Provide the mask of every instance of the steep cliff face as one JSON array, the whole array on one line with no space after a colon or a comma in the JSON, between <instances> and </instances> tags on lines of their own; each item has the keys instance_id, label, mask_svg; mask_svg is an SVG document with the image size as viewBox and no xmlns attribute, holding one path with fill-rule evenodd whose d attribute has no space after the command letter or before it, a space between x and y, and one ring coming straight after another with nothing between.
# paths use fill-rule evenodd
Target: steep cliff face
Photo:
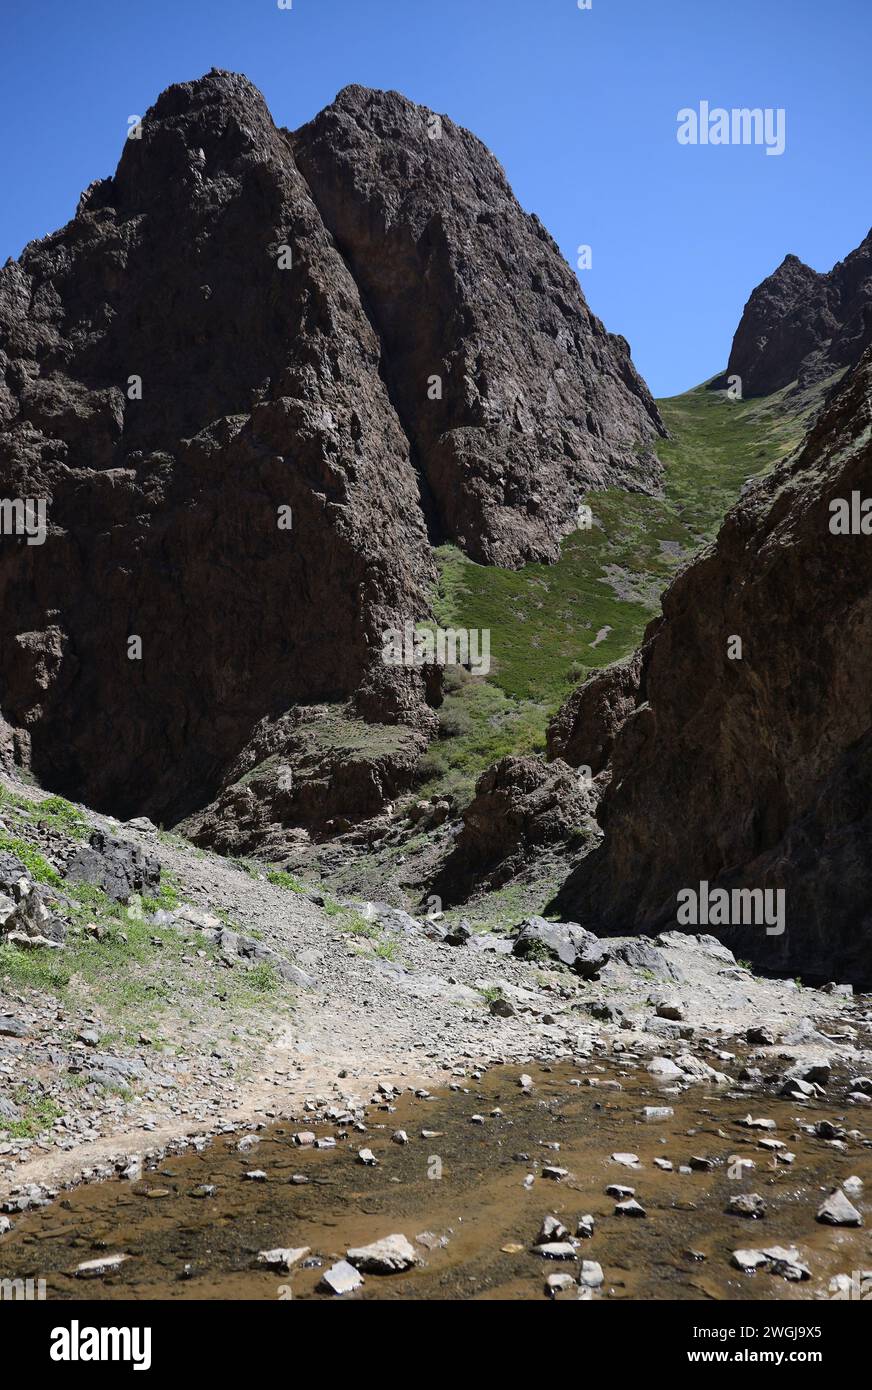
<instances>
[{"instance_id":1,"label":"steep cliff face","mask_svg":"<svg viewBox=\"0 0 872 1390\"><path fill-rule=\"evenodd\" d=\"M656 476L645 449L657 430L656 414L622 347L591 318L570 273L537 223L517 212L494 161L482 154L429 191L427 217L394 225L383 216L404 179L413 206L420 171L405 132L361 128L349 215L368 232L350 256L328 184L314 198L293 151L313 180L327 162L317 122L298 138L276 129L261 96L244 77L217 71L164 92L126 144L117 171L84 192L75 219L0 270L0 496L47 502L43 543L22 534L10 508L0 539L0 750L50 786L102 809L172 822L228 795L246 826L345 815L355 785L367 784L366 808L408 783L432 722L438 679L381 662L382 632L428 615L435 570L426 529L439 498L439 533L461 535L472 552L512 562L553 548L573 502L566 487L599 470L634 487L650 486ZM334 786L336 751L300 735L295 709L313 716L407 727L416 737L378 740L377 765ZM502 330L506 298L475 283L492 250L479 247L491 214L500 222L500 251L526 296L508 295L515 321L537 300L549 308L530 316L527 351L538 367L532 385L520 386L523 342ZM304 786L256 776L239 810L238 779L287 750ZM426 381L415 403L410 396L424 369L445 373L444 423L428 434ZM337 105L416 111L399 99L355 90ZM560 435L565 468L553 462L558 421L567 400L581 422ZM361 205L363 173L385 169L385 185L368 185L369 210ZM448 126L448 143L478 151L478 142ZM494 358L511 339L513 359L498 370ZM500 383L486 412L488 370ZM472 219L454 216L453 203L475 209ZM506 478L496 455L505 444Z\"/></svg>"},{"instance_id":2,"label":"steep cliff face","mask_svg":"<svg viewBox=\"0 0 872 1390\"><path fill-rule=\"evenodd\" d=\"M420 719L422 694L405 671L381 667L381 628L425 612L433 572L408 445L379 375L380 348L356 289L258 92L244 78L214 72L200 81L170 88L145 115L140 138L127 140L116 175L89 188L73 221L5 266L0 281L0 346L3 381L0 475L4 496L47 499L48 536L43 546L4 536L0 586L0 665L3 715L38 778L102 808L174 818L214 791L259 719L300 703L368 695L376 717ZM141 660L129 657L130 637L141 638Z\"/></svg>"},{"instance_id":3,"label":"steep cliff face","mask_svg":"<svg viewBox=\"0 0 872 1390\"><path fill-rule=\"evenodd\" d=\"M715 544L677 578L663 598L663 616L652 623L636 661L595 676L562 717L553 748L574 762L598 763L599 751L611 745L599 816L605 840L573 873L560 894L560 905L577 920L615 931L652 931L675 922L681 890L755 888L784 893L784 932L771 931L760 921L740 923L733 904L731 926L703 925L757 963L832 977L872 980L872 865L868 855L872 777L872 537L862 533L862 499L872 497L872 355L870 349L842 384L797 454L749 490L727 518ZM855 507L855 533L839 534L831 502Z\"/></svg>"},{"instance_id":4,"label":"steep cliff face","mask_svg":"<svg viewBox=\"0 0 872 1390\"><path fill-rule=\"evenodd\" d=\"M858 248L826 274L816 272L793 255L788 255L776 271L755 289L747 302L733 341L727 372L741 377L744 396L768 395L797 380L802 387L823 379L834 372L856 364L872 340L872 230Z\"/></svg>"},{"instance_id":5,"label":"steep cliff face","mask_svg":"<svg viewBox=\"0 0 872 1390\"><path fill-rule=\"evenodd\" d=\"M652 491L661 477L652 445L663 428L655 404L632 364L626 340L609 334L588 309L577 280L539 220L522 212L496 159L473 134L392 92L375 92L354 85L293 138L294 154L323 217L361 288L365 305L383 341L386 381L411 442L413 457L425 480L431 533L436 540L453 539L475 560L512 567L528 559L556 559L558 537L573 526L580 495L590 486L620 486Z\"/></svg>"}]
</instances>

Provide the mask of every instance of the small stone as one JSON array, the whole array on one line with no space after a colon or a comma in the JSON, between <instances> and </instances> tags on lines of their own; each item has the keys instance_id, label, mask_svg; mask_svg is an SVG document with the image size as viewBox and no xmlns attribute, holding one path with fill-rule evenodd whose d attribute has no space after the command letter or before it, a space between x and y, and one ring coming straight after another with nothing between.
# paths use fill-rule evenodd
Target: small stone
<instances>
[{"instance_id":1,"label":"small stone","mask_svg":"<svg viewBox=\"0 0 872 1390\"><path fill-rule=\"evenodd\" d=\"M745 1249L734 1251L731 1260L732 1264L746 1273L752 1273L761 1268L769 1268L772 1273L793 1281L802 1281L811 1278L809 1269L802 1263L797 1249L774 1246L759 1250Z\"/></svg>"},{"instance_id":2,"label":"small stone","mask_svg":"<svg viewBox=\"0 0 872 1390\"><path fill-rule=\"evenodd\" d=\"M797 1282L810 1279L811 1275L807 1266L801 1263L798 1250L792 1246L788 1248L777 1246L765 1248L762 1253L770 1263L772 1273L792 1281Z\"/></svg>"},{"instance_id":3,"label":"small stone","mask_svg":"<svg viewBox=\"0 0 872 1390\"><path fill-rule=\"evenodd\" d=\"M323 1274L319 1286L336 1295L341 1295L352 1292L361 1287L364 1282L363 1276L346 1260L341 1260L335 1264Z\"/></svg>"},{"instance_id":4,"label":"small stone","mask_svg":"<svg viewBox=\"0 0 872 1390\"><path fill-rule=\"evenodd\" d=\"M358 1152L357 1157L357 1161L364 1166L378 1166L378 1160L369 1148L361 1148Z\"/></svg>"},{"instance_id":5,"label":"small stone","mask_svg":"<svg viewBox=\"0 0 872 1390\"><path fill-rule=\"evenodd\" d=\"M536 1242L537 1245L567 1240L569 1232L555 1215L547 1215L543 1220Z\"/></svg>"},{"instance_id":6,"label":"small stone","mask_svg":"<svg viewBox=\"0 0 872 1390\"><path fill-rule=\"evenodd\" d=\"M444 1235L439 1236L432 1232L422 1232L415 1237L416 1243L431 1251L440 1248L444 1248L448 1243L448 1237Z\"/></svg>"},{"instance_id":7,"label":"small stone","mask_svg":"<svg viewBox=\"0 0 872 1390\"><path fill-rule=\"evenodd\" d=\"M822 1223L837 1226L862 1226L862 1217L860 1213L851 1203L841 1188L837 1188L828 1196L818 1209L816 1219Z\"/></svg>"},{"instance_id":8,"label":"small stone","mask_svg":"<svg viewBox=\"0 0 872 1390\"><path fill-rule=\"evenodd\" d=\"M592 1215L588 1214L579 1218L576 1231L576 1236L585 1239L589 1239L593 1237L595 1228L595 1219Z\"/></svg>"},{"instance_id":9,"label":"small stone","mask_svg":"<svg viewBox=\"0 0 872 1390\"><path fill-rule=\"evenodd\" d=\"M673 1118L674 1114L673 1108L662 1106L645 1106L642 1111L643 1119L647 1122L661 1122Z\"/></svg>"},{"instance_id":10,"label":"small stone","mask_svg":"<svg viewBox=\"0 0 872 1390\"><path fill-rule=\"evenodd\" d=\"M635 1196L635 1189L631 1187L618 1184L610 1184L606 1189L606 1194L620 1200Z\"/></svg>"},{"instance_id":11,"label":"small stone","mask_svg":"<svg viewBox=\"0 0 872 1390\"><path fill-rule=\"evenodd\" d=\"M639 1158L637 1154L626 1152L617 1152L611 1154L611 1160L623 1166L639 1168L641 1166Z\"/></svg>"},{"instance_id":12,"label":"small stone","mask_svg":"<svg viewBox=\"0 0 872 1390\"><path fill-rule=\"evenodd\" d=\"M392 1136L392 1142L393 1142L399 1145L404 1145L409 1143L409 1138L407 1132L403 1130L396 1130Z\"/></svg>"},{"instance_id":13,"label":"small stone","mask_svg":"<svg viewBox=\"0 0 872 1390\"><path fill-rule=\"evenodd\" d=\"M574 1246L567 1241L549 1242L538 1244L533 1247L534 1252L543 1258L558 1260L577 1260L577 1254Z\"/></svg>"},{"instance_id":14,"label":"small stone","mask_svg":"<svg viewBox=\"0 0 872 1390\"><path fill-rule=\"evenodd\" d=\"M731 1264L746 1273L754 1271L767 1263L766 1257L760 1250L740 1249L733 1252L731 1258Z\"/></svg>"},{"instance_id":15,"label":"small stone","mask_svg":"<svg viewBox=\"0 0 872 1390\"><path fill-rule=\"evenodd\" d=\"M569 1170L562 1167L551 1165L547 1165L542 1168L542 1178L549 1179L558 1182L569 1176Z\"/></svg>"},{"instance_id":16,"label":"small stone","mask_svg":"<svg viewBox=\"0 0 872 1390\"><path fill-rule=\"evenodd\" d=\"M401 1272L421 1264L421 1258L406 1237L402 1234L393 1234L367 1246L348 1249L347 1254L348 1261L357 1268L367 1273L388 1274Z\"/></svg>"},{"instance_id":17,"label":"small stone","mask_svg":"<svg viewBox=\"0 0 872 1390\"><path fill-rule=\"evenodd\" d=\"M674 1080L684 1077L681 1070L671 1059L659 1057L651 1060L647 1068L648 1073L659 1080Z\"/></svg>"},{"instance_id":18,"label":"small stone","mask_svg":"<svg viewBox=\"0 0 872 1390\"><path fill-rule=\"evenodd\" d=\"M572 1275L564 1273L549 1275L546 1281L546 1291L553 1297L561 1292L565 1292L575 1287L575 1280Z\"/></svg>"},{"instance_id":19,"label":"small stone","mask_svg":"<svg viewBox=\"0 0 872 1390\"><path fill-rule=\"evenodd\" d=\"M640 1203L633 1198L631 1198L617 1203L613 1214L636 1218L641 1218L646 1217L647 1213Z\"/></svg>"},{"instance_id":20,"label":"small stone","mask_svg":"<svg viewBox=\"0 0 872 1390\"><path fill-rule=\"evenodd\" d=\"M774 1045L777 1041L776 1036L772 1029L765 1025L750 1027L745 1034L747 1042L753 1045L768 1046Z\"/></svg>"},{"instance_id":21,"label":"small stone","mask_svg":"<svg viewBox=\"0 0 872 1390\"><path fill-rule=\"evenodd\" d=\"M287 1273L291 1270L294 1265L309 1254L310 1247L301 1247L299 1248L282 1248L260 1251L257 1257L258 1264Z\"/></svg>"},{"instance_id":22,"label":"small stone","mask_svg":"<svg viewBox=\"0 0 872 1390\"><path fill-rule=\"evenodd\" d=\"M683 1021L685 1014L684 1008L680 1001L672 999L660 1002L657 1006L656 1011L657 1017L668 1020L677 1021Z\"/></svg>"},{"instance_id":23,"label":"small stone","mask_svg":"<svg viewBox=\"0 0 872 1390\"><path fill-rule=\"evenodd\" d=\"M261 1170L249 1170L242 1175L244 1179L255 1182L265 1182L267 1179L267 1175L265 1171Z\"/></svg>"},{"instance_id":24,"label":"small stone","mask_svg":"<svg viewBox=\"0 0 872 1390\"><path fill-rule=\"evenodd\" d=\"M490 1000L488 1006L490 1014L497 1017L513 1017L517 1015L517 1010L510 1000L504 997L500 996Z\"/></svg>"},{"instance_id":25,"label":"small stone","mask_svg":"<svg viewBox=\"0 0 872 1390\"><path fill-rule=\"evenodd\" d=\"M95 1278L100 1277L117 1269L131 1257L125 1253L114 1253L81 1263L76 1267L75 1274L77 1278Z\"/></svg>"},{"instance_id":26,"label":"small stone","mask_svg":"<svg viewBox=\"0 0 872 1390\"><path fill-rule=\"evenodd\" d=\"M726 1208L727 1213L751 1219L760 1219L766 1211L766 1204L761 1195L741 1193L731 1197Z\"/></svg>"},{"instance_id":27,"label":"small stone","mask_svg":"<svg viewBox=\"0 0 872 1390\"><path fill-rule=\"evenodd\" d=\"M604 1282L604 1276L602 1268L598 1262L592 1261L582 1261L579 1276L579 1283L588 1288L600 1288Z\"/></svg>"}]
</instances>

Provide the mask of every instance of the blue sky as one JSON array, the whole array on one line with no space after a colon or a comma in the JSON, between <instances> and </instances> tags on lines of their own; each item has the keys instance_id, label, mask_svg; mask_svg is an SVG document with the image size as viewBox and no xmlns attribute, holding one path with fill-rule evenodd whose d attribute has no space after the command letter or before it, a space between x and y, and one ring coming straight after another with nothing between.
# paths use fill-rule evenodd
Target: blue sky
<instances>
[{"instance_id":1,"label":"blue sky","mask_svg":"<svg viewBox=\"0 0 872 1390\"><path fill-rule=\"evenodd\" d=\"M309 118L349 82L394 88L472 128L499 157L523 206L538 213L574 266L579 244L592 246L592 269L578 272L590 304L610 329L628 336L636 363L657 396L680 392L723 368L740 311L751 289L791 251L824 271L860 242L872 224L872 134L869 57L872 46L872 0L592 0L591 10L580 10L575 0L298 0L286 11L265 0L2 0L0 258L18 255L26 241L50 232L72 217L80 190L116 166L130 114L141 114L163 88L218 66L243 71L263 90L277 123L293 127ZM679 146L676 113L703 100L720 107L784 107L787 133L786 153L773 157L757 146Z\"/></svg>"}]
</instances>

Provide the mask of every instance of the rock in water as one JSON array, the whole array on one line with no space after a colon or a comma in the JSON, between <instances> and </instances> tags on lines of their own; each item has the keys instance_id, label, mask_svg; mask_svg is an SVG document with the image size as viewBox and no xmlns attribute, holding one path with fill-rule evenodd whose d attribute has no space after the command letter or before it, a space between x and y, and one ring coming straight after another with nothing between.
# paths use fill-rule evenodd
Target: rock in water
<instances>
[{"instance_id":1,"label":"rock in water","mask_svg":"<svg viewBox=\"0 0 872 1390\"><path fill-rule=\"evenodd\" d=\"M852 1204L841 1188L837 1188L826 1198L817 1211L817 1220L822 1223L837 1226L862 1226L862 1215Z\"/></svg>"},{"instance_id":2,"label":"rock in water","mask_svg":"<svg viewBox=\"0 0 872 1390\"><path fill-rule=\"evenodd\" d=\"M257 1257L258 1263L272 1269L278 1270L282 1272L289 1272L297 1263L308 1255L310 1247L302 1247L298 1248L279 1248L271 1250L260 1251Z\"/></svg>"},{"instance_id":3,"label":"rock in water","mask_svg":"<svg viewBox=\"0 0 872 1390\"><path fill-rule=\"evenodd\" d=\"M733 1214L752 1219L758 1219L765 1215L766 1207L765 1200L758 1194L750 1194L743 1193L735 1195L729 1199L726 1209L728 1214Z\"/></svg>"},{"instance_id":4,"label":"rock in water","mask_svg":"<svg viewBox=\"0 0 872 1390\"><path fill-rule=\"evenodd\" d=\"M347 1260L341 1260L325 1272L320 1280L319 1287L336 1295L341 1295L353 1292L363 1285L365 1279Z\"/></svg>"},{"instance_id":5,"label":"rock in water","mask_svg":"<svg viewBox=\"0 0 872 1390\"><path fill-rule=\"evenodd\" d=\"M125 1253L115 1253L101 1256L97 1258L83 1262L76 1266L75 1275L79 1278L99 1278L118 1269L131 1257Z\"/></svg>"},{"instance_id":6,"label":"rock in water","mask_svg":"<svg viewBox=\"0 0 872 1390\"><path fill-rule=\"evenodd\" d=\"M357 1268L367 1273L386 1274L402 1272L420 1264L421 1258L406 1237L401 1234L393 1234L366 1246L347 1250L347 1260Z\"/></svg>"}]
</instances>

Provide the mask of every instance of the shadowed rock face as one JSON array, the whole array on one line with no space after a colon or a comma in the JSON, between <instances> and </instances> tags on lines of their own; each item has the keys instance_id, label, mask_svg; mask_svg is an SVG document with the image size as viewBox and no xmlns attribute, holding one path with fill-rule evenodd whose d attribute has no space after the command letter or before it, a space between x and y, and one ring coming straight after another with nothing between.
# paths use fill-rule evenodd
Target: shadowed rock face
<instances>
[{"instance_id":1,"label":"shadowed rock face","mask_svg":"<svg viewBox=\"0 0 872 1390\"><path fill-rule=\"evenodd\" d=\"M530 757L507 756L487 769L477 781L475 797L464 812L462 827L453 847L433 885L433 891L449 905L463 900L475 886L497 887L522 871L540 851L563 844L575 837L597 836L599 830L592 818L596 799L567 764L557 759L549 765Z\"/></svg>"},{"instance_id":2,"label":"shadowed rock face","mask_svg":"<svg viewBox=\"0 0 872 1390\"><path fill-rule=\"evenodd\" d=\"M688 927L718 934L731 948L765 966L867 982L872 978L872 862L868 853L872 775L872 536L831 533L830 501L872 494L872 349L834 395L799 452L754 486L728 516L715 544L673 582L635 663L611 668L612 698L602 696L610 673L598 673L564 716L563 755L593 765L608 740L612 744L599 815L605 840L569 877L558 904L573 919L613 932L651 932L675 922L678 891L701 885L785 890L785 932L768 935L764 925ZM728 641L741 636L742 660L728 660Z\"/></svg>"},{"instance_id":3,"label":"shadowed rock face","mask_svg":"<svg viewBox=\"0 0 872 1390\"><path fill-rule=\"evenodd\" d=\"M588 308L575 277L540 221L521 210L496 159L473 134L396 94L353 86L292 138L295 155L323 217L361 288L365 306L383 341L386 379L424 481L432 536L456 541L475 560L512 567L525 560L557 558L557 537L573 527L578 502L586 487L614 485L653 491L661 474L651 446L664 428L649 392L632 365L626 340L609 334ZM428 399L428 385L436 375L441 379L442 399Z\"/></svg>"},{"instance_id":4,"label":"shadowed rock face","mask_svg":"<svg viewBox=\"0 0 872 1390\"><path fill-rule=\"evenodd\" d=\"M548 726L547 749L549 759L561 758L573 766L588 766L595 778L607 766L616 735L637 703L642 662L642 654L638 651L625 661L595 672L569 696Z\"/></svg>"},{"instance_id":5,"label":"shadowed rock face","mask_svg":"<svg viewBox=\"0 0 872 1390\"><path fill-rule=\"evenodd\" d=\"M600 476L649 487L656 476L644 450L657 429L656 414L622 343L604 334L543 230L516 208L496 164L471 137L450 127L446 146L475 153L427 193L428 211L394 224L384 218L404 179L414 209L427 132L410 133L390 112L419 110L396 98L354 91L334 111L359 104L388 112L390 129L359 131L348 214L368 232L349 256L330 190L328 167L316 203L292 151L313 177L326 162L315 124L297 139L276 129L260 94L241 76L215 71L164 92L125 147L116 174L84 192L75 219L0 270L0 497L48 499L47 536L41 546L8 534L0 538L0 748L52 788L123 816L141 812L171 823L218 796L263 747L280 756L279 730L294 707L349 702L349 717L429 731L439 682L380 661L383 630L427 616L435 573L425 519L437 497L440 532L463 538L471 552L511 562L552 549L572 504L567 483ZM446 377L445 420L435 431L421 421L430 403L411 384L442 370ZM413 761L404 742L397 761L380 753L378 784L388 796L409 776ZM346 804L324 788L317 798L296 790L286 814L300 817L314 799L321 820ZM370 209L361 204L369 171L385 170L369 188ZM485 262L495 278L483 294L478 283ZM495 235L506 266L497 270L496 246L476 244ZM129 659L131 637L141 638L142 660ZM501 450L506 456L506 484L495 482ZM538 364L522 387L519 362ZM563 412L583 420L558 431ZM554 463L558 434L565 467Z\"/></svg>"},{"instance_id":6,"label":"shadowed rock face","mask_svg":"<svg viewBox=\"0 0 872 1390\"><path fill-rule=\"evenodd\" d=\"M5 380L0 457L3 496L48 497L49 538L40 547L4 537L0 585L2 710L39 779L97 806L171 819L205 800L262 717L303 701L341 700L361 690L376 718L421 720L421 693L403 671L386 671L378 660L381 628L425 612L434 575L408 446L379 375L380 345L360 305L356 286L321 222L283 136L275 129L260 94L243 78L216 72L198 82L169 88L144 118L141 139L127 141L117 173L84 194L76 219L5 266L0 283L0 362ZM127 382L134 373L142 379L142 400L127 399ZM142 638L142 661L128 660L128 637ZM278 269L279 246L290 246L294 268ZM292 508L292 530L279 529L279 507Z\"/></svg>"},{"instance_id":7,"label":"shadowed rock face","mask_svg":"<svg viewBox=\"0 0 872 1390\"><path fill-rule=\"evenodd\" d=\"M872 341L872 231L861 245L827 274L816 272L793 255L788 255L776 271L754 290L746 305L732 344L727 373L741 376L743 396L767 395L797 380L801 387L812 384L840 369L855 365Z\"/></svg>"}]
</instances>

